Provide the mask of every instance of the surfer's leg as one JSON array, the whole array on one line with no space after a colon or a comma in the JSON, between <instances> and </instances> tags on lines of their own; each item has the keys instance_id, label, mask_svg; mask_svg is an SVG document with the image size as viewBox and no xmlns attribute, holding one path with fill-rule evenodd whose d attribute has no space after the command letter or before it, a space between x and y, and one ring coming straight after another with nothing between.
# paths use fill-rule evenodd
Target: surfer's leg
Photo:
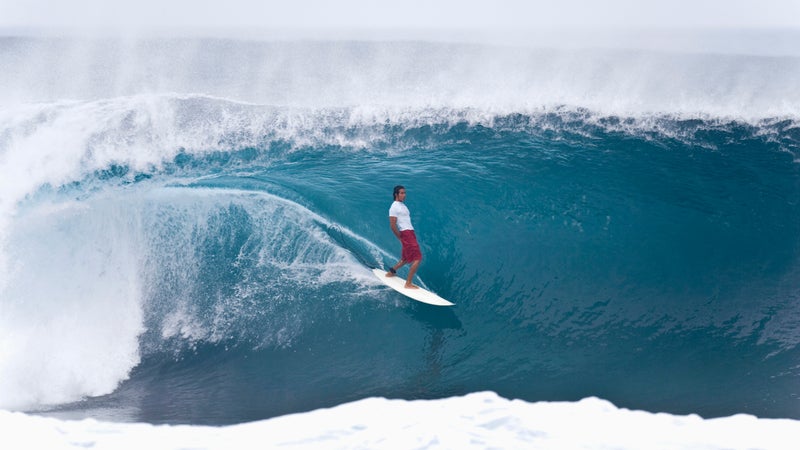
<instances>
[{"instance_id":1,"label":"surfer's leg","mask_svg":"<svg viewBox=\"0 0 800 450\"><path fill-rule=\"evenodd\" d=\"M408 276L406 281L405 288L418 289L418 286L412 284L413 278L420 264L421 258L417 260L413 261L410 267Z\"/></svg>"},{"instance_id":2,"label":"surfer's leg","mask_svg":"<svg viewBox=\"0 0 800 450\"><path fill-rule=\"evenodd\" d=\"M388 277L392 277L396 275L396 271L406 264L406 262L405 261L401 259L398 263L387 272L385 276Z\"/></svg>"}]
</instances>

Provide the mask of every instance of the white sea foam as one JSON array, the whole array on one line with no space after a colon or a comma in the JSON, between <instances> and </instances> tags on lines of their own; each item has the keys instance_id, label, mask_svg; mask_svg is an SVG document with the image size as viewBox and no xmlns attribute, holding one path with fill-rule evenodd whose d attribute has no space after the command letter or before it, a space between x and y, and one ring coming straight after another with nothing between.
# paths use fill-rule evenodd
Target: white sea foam
<instances>
[{"instance_id":1,"label":"white sea foam","mask_svg":"<svg viewBox=\"0 0 800 450\"><path fill-rule=\"evenodd\" d=\"M411 401L370 398L330 408L249 423L220 427L196 426L155 426L147 424L104 423L94 420L68 421L0 411L0 427L5 430L3 441L17 449L64 449L79 448L114 449L139 448L166 449L192 448L201 449L295 448L330 449L346 448L395 449L399 448L444 449L500 448L583 449L751 449L794 450L800 438L800 422L786 419L760 419L746 414L706 420L696 415L683 416L622 409L604 400L589 398L576 402L528 402L502 398L489 391L446 399L423 401Z\"/></svg>"},{"instance_id":2,"label":"white sea foam","mask_svg":"<svg viewBox=\"0 0 800 450\"><path fill-rule=\"evenodd\" d=\"M13 263L13 272L2 274L8 278L2 293L0 324L0 407L19 409L59 403L111 392L139 360L138 336L143 330L141 306L137 233L134 220L117 205L111 203L91 205L67 202L50 208L46 203L32 214L17 216L8 230L9 241L3 249ZM101 212L92 212L94 207L101 207Z\"/></svg>"}]
</instances>

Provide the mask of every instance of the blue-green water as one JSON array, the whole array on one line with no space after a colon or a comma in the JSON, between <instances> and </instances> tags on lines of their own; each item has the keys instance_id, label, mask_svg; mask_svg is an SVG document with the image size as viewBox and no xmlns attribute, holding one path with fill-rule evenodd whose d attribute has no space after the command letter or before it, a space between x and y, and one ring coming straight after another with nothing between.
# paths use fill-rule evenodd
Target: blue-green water
<instances>
[{"instance_id":1,"label":"blue-green water","mask_svg":"<svg viewBox=\"0 0 800 450\"><path fill-rule=\"evenodd\" d=\"M21 166L2 186L14 210L4 220L3 333L9 349L1 370L17 384L3 407L154 422L216 424L241 422L333 405L365 397L438 398L485 390L530 401L601 397L627 408L718 416L744 412L760 416L800 418L800 204L800 129L793 118L734 119L709 115L646 114L618 115L565 106L513 113L450 107L410 107L369 115L355 107L278 108L201 95L164 94L32 105L6 110L0 135L4 171ZM392 186L403 183L424 258L418 274L425 286L457 304L452 309L416 304L374 281L368 268L394 263L401 248L387 225Z\"/></svg>"}]
</instances>

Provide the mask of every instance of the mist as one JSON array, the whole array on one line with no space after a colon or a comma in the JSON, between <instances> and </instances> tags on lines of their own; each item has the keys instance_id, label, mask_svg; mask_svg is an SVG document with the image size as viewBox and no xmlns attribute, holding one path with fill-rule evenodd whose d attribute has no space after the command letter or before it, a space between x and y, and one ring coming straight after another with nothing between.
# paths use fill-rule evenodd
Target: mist
<instances>
[{"instance_id":1,"label":"mist","mask_svg":"<svg viewBox=\"0 0 800 450\"><path fill-rule=\"evenodd\" d=\"M481 108L503 112L564 105L607 110L610 114L671 113L704 113L753 117L795 115L800 101L800 88L797 83L800 61L800 2L769 0L756 5L752 2L689 1L657 2L567 0L558 4L504 0L496 2L412 1L400 4L354 0L333 3L307 0L286 4L240 0L227 2L179 0L162 4L153 0L108 3L96 0L0 2L0 102L11 104L59 100L92 100L122 96L173 93L214 96L242 102L295 107L345 107L370 105L407 108Z\"/></svg>"}]
</instances>

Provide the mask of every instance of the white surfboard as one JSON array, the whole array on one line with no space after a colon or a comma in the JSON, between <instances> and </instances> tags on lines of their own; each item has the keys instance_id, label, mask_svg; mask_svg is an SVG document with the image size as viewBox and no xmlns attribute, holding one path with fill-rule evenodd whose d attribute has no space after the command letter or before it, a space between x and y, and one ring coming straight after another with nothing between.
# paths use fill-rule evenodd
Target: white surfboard
<instances>
[{"instance_id":1,"label":"white surfboard","mask_svg":"<svg viewBox=\"0 0 800 450\"><path fill-rule=\"evenodd\" d=\"M405 288L405 278L400 276L386 277L386 271L381 269L376 268L371 270L379 280L396 291L414 300L425 303L438 306L453 306L454 304L432 292L426 290L422 288L414 289Z\"/></svg>"}]
</instances>

